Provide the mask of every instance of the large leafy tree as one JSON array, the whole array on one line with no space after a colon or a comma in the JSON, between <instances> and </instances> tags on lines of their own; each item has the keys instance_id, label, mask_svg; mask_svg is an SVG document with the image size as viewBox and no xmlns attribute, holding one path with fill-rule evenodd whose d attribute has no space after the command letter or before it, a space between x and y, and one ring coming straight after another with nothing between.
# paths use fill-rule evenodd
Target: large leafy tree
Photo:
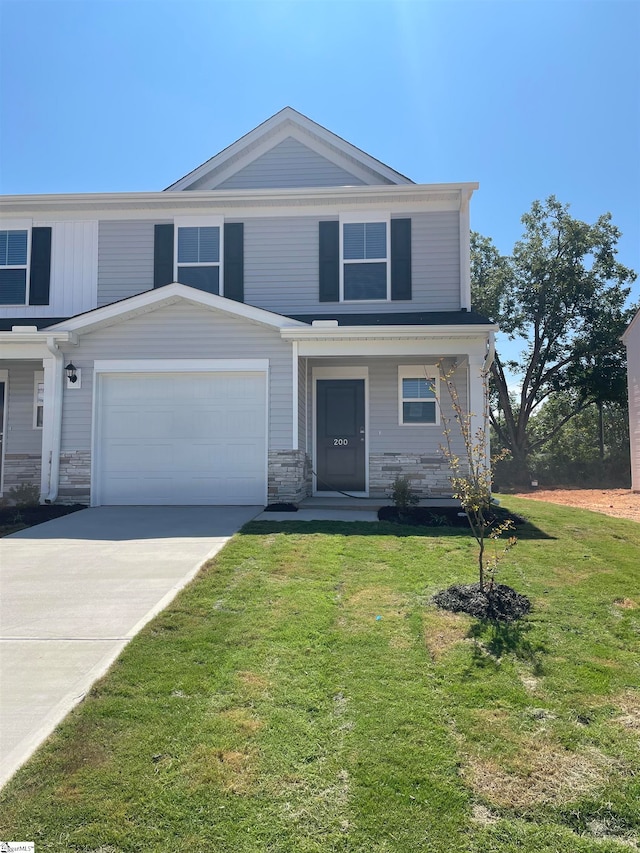
<instances>
[{"instance_id":1,"label":"large leafy tree","mask_svg":"<svg viewBox=\"0 0 640 853\"><path fill-rule=\"evenodd\" d=\"M615 260L620 231L613 225L610 214L601 215L593 225L571 217L568 206L551 196L544 203L537 200L522 218L524 232L510 256L502 256L490 239L473 232L471 239L472 297L473 308L499 324L502 332L523 343L519 359L503 360L498 352L492 367L492 423L501 443L511 451L518 472L525 477L529 454L549 441L571 418L588 406L624 396L625 354L619 338L634 312L627 302L635 273ZM530 419L551 395L563 391L574 403L544 434L529 430ZM517 376L519 391L509 391L509 374Z\"/></svg>"}]
</instances>

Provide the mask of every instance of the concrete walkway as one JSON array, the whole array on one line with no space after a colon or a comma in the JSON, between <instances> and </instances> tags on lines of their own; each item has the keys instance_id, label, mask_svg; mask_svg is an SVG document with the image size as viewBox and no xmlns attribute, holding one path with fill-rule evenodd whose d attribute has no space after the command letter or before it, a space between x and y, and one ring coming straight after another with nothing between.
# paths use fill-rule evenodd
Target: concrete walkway
<instances>
[{"instance_id":1,"label":"concrete walkway","mask_svg":"<svg viewBox=\"0 0 640 853\"><path fill-rule=\"evenodd\" d=\"M191 580L205 560L217 553L238 529L261 511L262 507L105 507L83 510L0 539L0 787L5 783L114 661L131 638Z\"/></svg>"}]
</instances>

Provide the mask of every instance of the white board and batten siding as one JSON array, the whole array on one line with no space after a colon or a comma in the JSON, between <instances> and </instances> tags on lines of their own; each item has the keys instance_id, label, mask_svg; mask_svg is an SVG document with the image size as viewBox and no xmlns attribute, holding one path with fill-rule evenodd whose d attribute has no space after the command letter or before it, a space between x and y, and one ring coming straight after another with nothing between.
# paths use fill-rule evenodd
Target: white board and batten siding
<instances>
[{"instance_id":1,"label":"white board and batten siding","mask_svg":"<svg viewBox=\"0 0 640 853\"><path fill-rule=\"evenodd\" d=\"M40 305L0 306L0 317L15 317L18 313L21 318L56 317L67 317L91 310L97 306L98 248L98 221L34 221L33 225L39 227L52 227L50 294L49 305Z\"/></svg>"}]
</instances>

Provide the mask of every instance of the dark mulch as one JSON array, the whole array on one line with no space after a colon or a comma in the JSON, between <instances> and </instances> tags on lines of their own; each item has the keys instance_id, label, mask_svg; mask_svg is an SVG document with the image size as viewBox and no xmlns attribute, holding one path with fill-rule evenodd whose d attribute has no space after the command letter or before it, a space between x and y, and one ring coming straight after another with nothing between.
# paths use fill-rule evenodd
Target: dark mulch
<instances>
[{"instance_id":1,"label":"dark mulch","mask_svg":"<svg viewBox=\"0 0 640 853\"><path fill-rule=\"evenodd\" d=\"M378 512L378 520L412 525L429 526L444 526L469 527L467 516L459 507L444 506L432 507L412 507L405 510L401 510L394 506L382 506ZM510 519L515 527L523 526L527 521L522 517L499 506L494 506L487 515L487 519L491 524L500 523Z\"/></svg>"},{"instance_id":2,"label":"dark mulch","mask_svg":"<svg viewBox=\"0 0 640 853\"><path fill-rule=\"evenodd\" d=\"M454 585L433 595L433 602L440 608L454 612L464 612L477 618L507 622L512 622L527 614L531 609L531 603L528 598L507 585L496 584L491 588L482 592L478 583L466 585Z\"/></svg>"},{"instance_id":3,"label":"dark mulch","mask_svg":"<svg viewBox=\"0 0 640 853\"><path fill-rule=\"evenodd\" d=\"M84 504L62 505L45 505L22 507L0 507L0 527L14 527L19 526L24 528L33 526L86 508Z\"/></svg>"},{"instance_id":4,"label":"dark mulch","mask_svg":"<svg viewBox=\"0 0 640 853\"><path fill-rule=\"evenodd\" d=\"M297 512L298 508L295 504L291 503L281 502L283 503L276 503L270 504L264 508L264 512Z\"/></svg>"}]
</instances>

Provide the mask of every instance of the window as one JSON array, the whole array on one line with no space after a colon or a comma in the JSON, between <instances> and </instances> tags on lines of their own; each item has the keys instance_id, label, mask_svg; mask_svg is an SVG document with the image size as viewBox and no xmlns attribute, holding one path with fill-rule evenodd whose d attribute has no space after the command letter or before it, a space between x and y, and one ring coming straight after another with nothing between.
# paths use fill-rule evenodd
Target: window
<instances>
[{"instance_id":1,"label":"window","mask_svg":"<svg viewBox=\"0 0 640 853\"><path fill-rule=\"evenodd\" d=\"M377 214L373 217L365 216L344 218L340 220L342 301L361 301L388 300L390 296L389 229L389 216Z\"/></svg>"},{"instance_id":2,"label":"window","mask_svg":"<svg viewBox=\"0 0 640 853\"><path fill-rule=\"evenodd\" d=\"M39 371L34 374L34 402L33 425L33 429L41 429L43 426L44 400L44 371Z\"/></svg>"},{"instance_id":3,"label":"window","mask_svg":"<svg viewBox=\"0 0 640 853\"><path fill-rule=\"evenodd\" d=\"M176 280L183 284L214 294L220 294L221 272L221 245L222 219L217 217L216 221L187 219L176 220L177 234L175 259L176 263Z\"/></svg>"},{"instance_id":4,"label":"window","mask_svg":"<svg viewBox=\"0 0 640 853\"><path fill-rule=\"evenodd\" d=\"M0 304L25 304L27 295L27 284L28 230L0 230Z\"/></svg>"},{"instance_id":5,"label":"window","mask_svg":"<svg viewBox=\"0 0 640 853\"><path fill-rule=\"evenodd\" d=\"M439 425L439 413L437 401L438 387L437 369L432 365L416 365L412 366L400 366L398 370L399 386L399 425Z\"/></svg>"}]
</instances>

